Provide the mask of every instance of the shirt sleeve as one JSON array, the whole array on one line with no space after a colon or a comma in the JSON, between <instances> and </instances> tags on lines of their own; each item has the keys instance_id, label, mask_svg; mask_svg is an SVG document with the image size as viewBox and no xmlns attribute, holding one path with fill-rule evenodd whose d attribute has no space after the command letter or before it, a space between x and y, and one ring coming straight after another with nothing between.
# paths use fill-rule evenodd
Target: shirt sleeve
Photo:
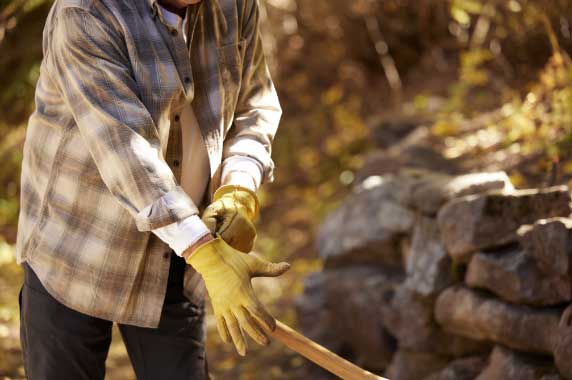
<instances>
[{"instance_id":1,"label":"shirt sleeve","mask_svg":"<svg viewBox=\"0 0 572 380\"><path fill-rule=\"evenodd\" d=\"M207 226L202 221L198 215L192 215L184 219L159 228L153 229L152 232L158 236L163 241L169 245L171 249L173 249L178 256L182 256L182 253L189 247L195 243L204 236L211 233Z\"/></svg>"},{"instance_id":2,"label":"shirt sleeve","mask_svg":"<svg viewBox=\"0 0 572 380\"><path fill-rule=\"evenodd\" d=\"M262 169L262 176L261 183L274 182L274 163L271 157L271 146L278 127L282 112L274 85L272 81L263 50L259 24L260 14L257 0L244 0L244 18L242 28L242 35L246 42L243 63L242 83L235 112L233 125L225 140L223 148L223 168L228 165L232 165L232 157L241 156L249 157L258 161Z\"/></svg>"},{"instance_id":3,"label":"shirt sleeve","mask_svg":"<svg viewBox=\"0 0 572 380\"><path fill-rule=\"evenodd\" d=\"M120 204L134 217L139 231L149 231L184 219L199 212L192 200L176 182L174 175L162 156L158 130L149 112L138 96L138 87L133 77L126 45L120 31L114 28L87 9L71 6L60 9L52 29L45 56L46 66L65 103L70 109L78 129L106 186Z\"/></svg>"},{"instance_id":4,"label":"shirt sleeve","mask_svg":"<svg viewBox=\"0 0 572 380\"><path fill-rule=\"evenodd\" d=\"M261 183L263 173L263 169L260 162L250 157L238 155L237 156L233 156L226 160L222 168L221 179L222 177L222 185L233 184L247 187L254 191L257 191Z\"/></svg>"}]
</instances>

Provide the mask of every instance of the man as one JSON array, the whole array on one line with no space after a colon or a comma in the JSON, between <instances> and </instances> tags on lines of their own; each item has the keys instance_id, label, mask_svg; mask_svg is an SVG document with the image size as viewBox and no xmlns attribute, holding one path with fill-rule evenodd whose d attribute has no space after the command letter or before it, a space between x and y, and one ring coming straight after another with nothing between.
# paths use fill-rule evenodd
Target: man
<instances>
[{"instance_id":1,"label":"man","mask_svg":"<svg viewBox=\"0 0 572 380\"><path fill-rule=\"evenodd\" d=\"M253 222L258 213L257 187L274 179L271 146L282 111L263 55L259 27L259 9L255 0L56 0L47 18L43 36L43 59L36 91L36 109L29 119L22 168L22 189L17 244L17 260L24 265L25 282L20 293L22 346L28 379L103 379L113 323L117 321L138 379L207 379L204 343L204 289L210 296L219 332L224 341L233 343L241 356L246 352L246 335L264 345L276 323L256 298L249 280L256 276L277 276L289 269L286 263L272 264L249 254L256 235Z\"/></svg>"}]
</instances>

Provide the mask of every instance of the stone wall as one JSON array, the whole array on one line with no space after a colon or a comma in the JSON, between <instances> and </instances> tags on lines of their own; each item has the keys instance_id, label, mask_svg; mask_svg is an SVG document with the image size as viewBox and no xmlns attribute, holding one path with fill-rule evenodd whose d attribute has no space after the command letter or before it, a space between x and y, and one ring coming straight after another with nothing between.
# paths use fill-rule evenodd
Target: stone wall
<instances>
[{"instance_id":1,"label":"stone wall","mask_svg":"<svg viewBox=\"0 0 572 380\"><path fill-rule=\"evenodd\" d=\"M326 218L317 240L317 248L325 264L322 272L312 274L305 280L305 289L297 304L300 328L312 338L360 365L395 380L541 380L572 379L572 311L566 308L572 300L571 287L572 225L569 188L555 187L538 190L515 190L505 173L486 173L452 176L416 170L406 170L394 175L368 177L359 185L342 205Z\"/></svg>"}]
</instances>

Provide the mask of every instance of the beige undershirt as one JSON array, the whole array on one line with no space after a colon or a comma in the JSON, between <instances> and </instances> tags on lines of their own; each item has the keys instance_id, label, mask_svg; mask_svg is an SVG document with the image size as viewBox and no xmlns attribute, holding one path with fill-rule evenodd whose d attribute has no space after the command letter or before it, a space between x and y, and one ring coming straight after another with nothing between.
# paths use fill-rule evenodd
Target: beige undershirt
<instances>
[{"instance_id":1,"label":"beige undershirt","mask_svg":"<svg viewBox=\"0 0 572 380\"><path fill-rule=\"evenodd\" d=\"M180 116L182 133L182 157L181 186L190 197L196 205L200 204L205 192L210 176L210 167L208 153L204 142L194 113L191 104L187 104L183 109Z\"/></svg>"},{"instance_id":2,"label":"beige undershirt","mask_svg":"<svg viewBox=\"0 0 572 380\"><path fill-rule=\"evenodd\" d=\"M194 111L191 103L187 103L182 110L180 117L180 122L182 133L182 147L181 186L190 197L196 205L200 204L210 177L210 167L208 155ZM182 21L180 17L162 7L163 13L165 20L175 27L182 31L186 29L187 18ZM182 33L186 43L187 39L186 33Z\"/></svg>"},{"instance_id":3,"label":"beige undershirt","mask_svg":"<svg viewBox=\"0 0 572 380\"><path fill-rule=\"evenodd\" d=\"M200 205L206 190L210 176L210 164L207 150L191 103L187 103L180 112L180 122L182 134L181 181L181 187L191 198L196 205ZM152 231L164 241L180 256L184 250L193 244L199 239L210 232L198 215L192 215L180 221L152 230ZM256 191L260 183L262 174L260 166L253 158L242 156L234 157L232 164L223 165L222 172L222 183L244 186ZM183 32L186 28L187 18L183 19L179 16L161 7L166 22L181 31L186 43L187 37Z\"/></svg>"},{"instance_id":4,"label":"beige undershirt","mask_svg":"<svg viewBox=\"0 0 572 380\"><path fill-rule=\"evenodd\" d=\"M182 140L181 175L180 185L196 205L200 205L205 193L210 177L210 164L207 150L191 103L186 103L180 114L180 120ZM161 239L169 244L180 256L183 250L195 242L209 231L198 215L194 215L181 221L153 230ZM185 30L187 19L182 20L179 16L161 7L166 21L181 31ZM186 34L182 33L186 42L187 38Z\"/></svg>"}]
</instances>

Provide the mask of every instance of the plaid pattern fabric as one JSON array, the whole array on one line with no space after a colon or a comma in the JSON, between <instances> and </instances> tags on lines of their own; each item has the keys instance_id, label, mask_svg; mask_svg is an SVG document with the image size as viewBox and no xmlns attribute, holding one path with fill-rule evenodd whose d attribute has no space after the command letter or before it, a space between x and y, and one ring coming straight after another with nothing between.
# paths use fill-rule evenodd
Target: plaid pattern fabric
<instances>
[{"instance_id":1,"label":"plaid pattern fabric","mask_svg":"<svg viewBox=\"0 0 572 380\"><path fill-rule=\"evenodd\" d=\"M36 109L29 119L22 163L21 200L16 250L18 262L27 261L50 293L63 304L90 315L126 324L150 327L158 326L168 273L170 248L150 231L200 212L180 186L181 132L178 113L186 102L192 102L209 157L211 177L205 203L209 202L220 181L221 166L239 156L249 156L259 161L263 169L263 181L272 182L274 165L270 156L272 142L281 114L279 102L264 59L259 31L259 12L256 0L206 0L189 7L189 47L181 35L166 22L155 0L56 0L48 16L43 35L43 59L36 91ZM189 266L185 275L185 291L196 300L202 300L205 289L196 273ZM150 212L142 213L143 208L151 204Z\"/></svg>"}]
</instances>

